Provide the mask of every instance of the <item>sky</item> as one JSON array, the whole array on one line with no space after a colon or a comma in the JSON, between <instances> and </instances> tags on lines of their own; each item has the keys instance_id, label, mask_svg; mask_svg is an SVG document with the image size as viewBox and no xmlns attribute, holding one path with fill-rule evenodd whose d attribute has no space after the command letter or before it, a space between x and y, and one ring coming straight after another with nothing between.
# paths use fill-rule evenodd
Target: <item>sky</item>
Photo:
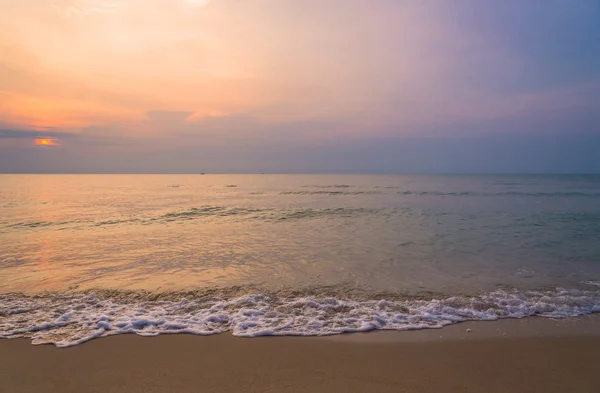
<instances>
[{"instance_id":1,"label":"sky","mask_svg":"<svg viewBox=\"0 0 600 393\"><path fill-rule=\"evenodd\" d=\"M600 173L600 2L594 0L39 0L0 0L0 173L546 173Z\"/></svg>"}]
</instances>

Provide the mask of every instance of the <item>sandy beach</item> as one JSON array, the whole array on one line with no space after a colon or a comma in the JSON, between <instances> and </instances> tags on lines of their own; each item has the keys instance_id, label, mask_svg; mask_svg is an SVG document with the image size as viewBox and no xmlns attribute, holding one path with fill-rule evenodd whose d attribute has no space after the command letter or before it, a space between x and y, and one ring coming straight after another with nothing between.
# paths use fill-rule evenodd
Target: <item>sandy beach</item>
<instances>
[{"instance_id":1,"label":"sandy beach","mask_svg":"<svg viewBox=\"0 0 600 393\"><path fill-rule=\"evenodd\" d=\"M600 332L599 317L595 316L569 320L552 320L536 318L458 324L439 330L426 330L411 332L382 332L325 337L272 337L248 339L234 337L228 334L206 337L187 335L168 335L149 338L127 335L97 339L75 347L60 349L50 346L33 346L27 339L0 340L0 391L9 393L50 392L359 392L570 392L598 392L597 374L600 369Z\"/></svg>"}]
</instances>

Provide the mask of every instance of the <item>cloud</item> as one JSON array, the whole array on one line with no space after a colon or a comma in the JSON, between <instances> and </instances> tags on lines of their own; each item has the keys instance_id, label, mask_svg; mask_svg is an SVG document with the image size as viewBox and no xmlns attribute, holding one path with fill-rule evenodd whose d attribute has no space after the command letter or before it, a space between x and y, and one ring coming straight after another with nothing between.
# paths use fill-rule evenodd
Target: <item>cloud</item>
<instances>
[{"instance_id":1,"label":"cloud","mask_svg":"<svg viewBox=\"0 0 600 393\"><path fill-rule=\"evenodd\" d=\"M0 139L25 139L48 138L70 138L76 135L74 133L66 132L45 131L31 130L22 130L0 129Z\"/></svg>"},{"instance_id":2,"label":"cloud","mask_svg":"<svg viewBox=\"0 0 600 393\"><path fill-rule=\"evenodd\" d=\"M180 111L158 110L147 111L146 115L149 121L155 123L164 124L177 123L181 123L185 122L188 118L194 114L194 112L186 111Z\"/></svg>"},{"instance_id":3,"label":"cloud","mask_svg":"<svg viewBox=\"0 0 600 393\"><path fill-rule=\"evenodd\" d=\"M136 144L135 138L123 134L123 130L120 126L112 125L84 127L76 132L61 130L30 130L10 128L2 128L0 124L0 139L7 142L14 141L21 147L29 146L32 142L34 146L56 146L60 145L67 149L107 148L122 147L130 147ZM69 142L62 145L61 141Z\"/></svg>"}]
</instances>

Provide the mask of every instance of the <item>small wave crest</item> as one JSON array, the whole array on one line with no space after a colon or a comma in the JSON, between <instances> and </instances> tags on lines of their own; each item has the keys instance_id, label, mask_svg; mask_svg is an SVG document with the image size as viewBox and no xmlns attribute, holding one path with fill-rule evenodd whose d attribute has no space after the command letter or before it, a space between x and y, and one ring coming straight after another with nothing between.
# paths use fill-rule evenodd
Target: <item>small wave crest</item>
<instances>
[{"instance_id":1,"label":"small wave crest","mask_svg":"<svg viewBox=\"0 0 600 393\"><path fill-rule=\"evenodd\" d=\"M260 221L273 223L296 220L320 219L330 217L350 217L380 212L383 209L351 208L340 207L324 209L302 208L290 208L286 209L218 206L202 206L181 210L168 212L155 216L143 215L121 218L117 218L94 221L75 220L71 221L47 222L19 222L4 226L12 230L40 230L57 228L64 229L77 227L82 229L123 225L144 225L192 221L193 220L233 220Z\"/></svg>"},{"instance_id":2,"label":"small wave crest","mask_svg":"<svg viewBox=\"0 0 600 393\"><path fill-rule=\"evenodd\" d=\"M600 193L580 192L522 192L518 191L496 192L487 192L459 191L455 192L435 191L413 191L407 190L398 192L399 195L433 196L468 196L491 197L543 197L547 198L558 197L577 197L596 198L600 198Z\"/></svg>"},{"instance_id":3,"label":"small wave crest","mask_svg":"<svg viewBox=\"0 0 600 393\"><path fill-rule=\"evenodd\" d=\"M341 189L354 187L354 186L346 184L333 184L329 185L306 185L301 187L304 188L322 188L326 189L330 188L337 189Z\"/></svg>"},{"instance_id":4,"label":"small wave crest","mask_svg":"<svg viewBox=\"0 0 600 393\"><path fill-rule=\"evenodd\" d=\"M243 337L296 335L301 336L318 336L375 330L407 330L437 328L464 321L482 321L533 316L564 318L600 312L600 292L578 290L557 289L534 291L500 290L476 296L444 296L422 297L390 296L386 298L374 297L327 296L327 292L302 293L291 291L276 293L238 294L234 290L230 298L218 292L206 292L201 296L191 296L187 293L171 294L165 297L155 294L144 294L109 292L29 296L17 294L0 295L0 338L30 338L34 344L51 343L59 347L73 346L97 337L129 333L145 336L174 333L209 335L227 332Z\"/></svg>"},{"instance_id":5,"label":"small wave crest","mask_svg":"<svg viewBox=\"0 0 600 393\"><path fill-rule=\"evenodd\" d=\"M377 195L382 193L376 191L284 191L279 193L282 195L327 195L332 196L367 195Z\"/></svg>"},{"instance_id":6,"label":"small wave crest","mask_svg":"<svg viewBox=\"0 0 600 393\"><path fill-rule=\"evenodd\" d=\"M587 282L583 282L583 284L599 287L600 287L600 281L585 281Z\"/></svg>"},{"instance_id":7,"label":"small wave crest","mask_svg":"<svg viewBox=\"0 0 600 393\"><path fill-rule=\"evenodd\" d=\"M7 225L8 228L23 229L31 229L48 227L55 226L64 226L72 223L68 221L55 221L57 222L49 221L28 221L26 222L20 222L12 224Z\"/></svg>"}]
</instances>

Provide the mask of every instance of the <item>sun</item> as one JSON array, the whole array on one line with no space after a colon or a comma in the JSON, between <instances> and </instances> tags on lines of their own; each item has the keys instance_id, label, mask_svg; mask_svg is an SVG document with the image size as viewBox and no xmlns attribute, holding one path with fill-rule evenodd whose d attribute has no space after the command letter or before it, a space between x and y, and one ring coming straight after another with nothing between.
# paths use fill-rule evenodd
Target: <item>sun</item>
<instances>
[{"instance_id":1,"label":"sun","mask_svg":"<svg viewBox=\"0 0 600 393\"><path fill-rule=\"evenodd\" d=\"M60 142L56 139L50 138L37 138L33 140L33 144L37 146L44 146L53 147L60 146Z\"/></svg>"}]
</instances>

